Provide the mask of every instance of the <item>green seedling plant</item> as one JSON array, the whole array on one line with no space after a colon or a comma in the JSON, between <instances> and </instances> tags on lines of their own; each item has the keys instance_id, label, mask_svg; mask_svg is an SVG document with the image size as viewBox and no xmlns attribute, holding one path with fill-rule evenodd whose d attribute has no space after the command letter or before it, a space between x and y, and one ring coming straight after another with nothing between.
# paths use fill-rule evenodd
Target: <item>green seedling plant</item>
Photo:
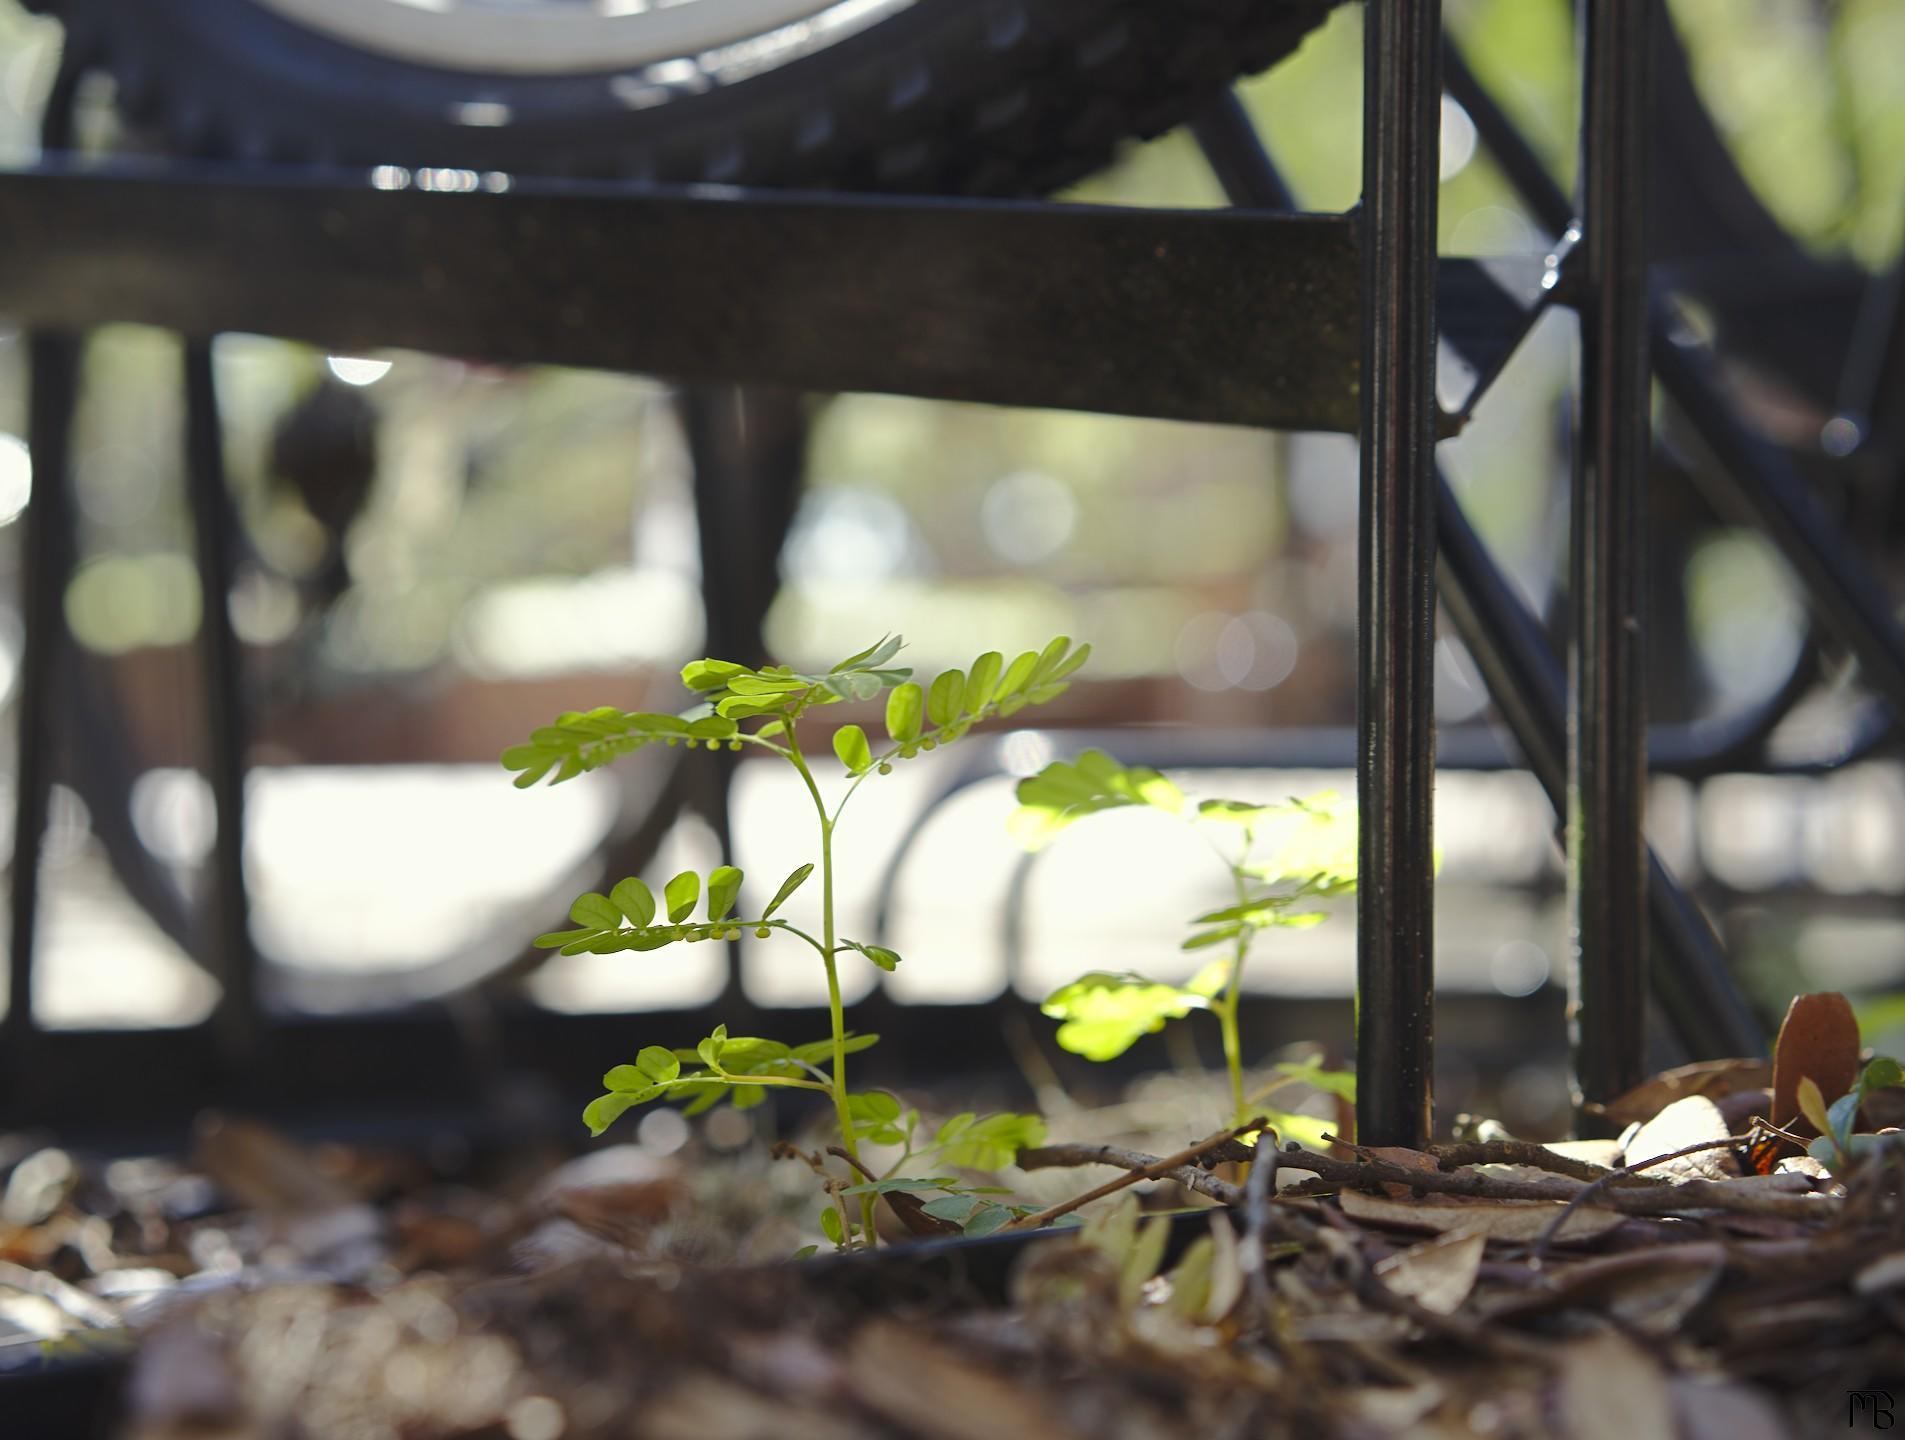
<instances>
[{"instance_id":1,"label":"green seedling plant","mask_svg":"<svg viewBox=\"0 0 1905 1440\"><path fill-rule=\"evenodd\" d=\"M1796 1092L1801 1112L1820 1134L1808 1145L1808 1154L1837 1176L1843 1176L1854 1164L1888 1144L1899 1142L1898 1134L1855 1133L1856 1118L1867 1097L1876 1091L1905 1085L1905 1073L1897 1060L1883 1055L1867 1063L1852 1091L1828 1105L1819 1087L1810 1077L1802 1078Z\"/></svg>"},{"instance_id":2,"label":"green seedling plant","mask_svg":"<svg viewBox=\"0 0 1905 1440\"><path fill-rule=\"evenodd\" d=\"M1020 1146L1042 1143L1042 1125L1034 1116L956 1116L917 1145L920 1118L884 1091L850 1092L846 1061L878 1040L847 1029L838 963L850 951L891 972L902 960L892 949L837 935L834 837L848 805L866 782L921 754L955 742L986 720L1049 701L1064 691L1091 649L1060 637L1009 662L995 650L922 686L896 660L904 642L891 635L818 675L705 658L684 666L681 679L700 699L681 714L630 712L612 706L564 714L501 757L520 788L569 780L649 745L762 750L797 771L818 819L818 855L788 875L766 905L742 919L735 914L744 875L733 865L673 876L657 895L635 876L577 898L569 912L575 927L540 935L533 944L568 955L655 951L674 944L789 937L814 951L825 973L831 1028L829 1037L797 1045L729 1034L723 1025L689 1049L649 1045L604 1076L605 1091L583 1114L590 1131L598 1136L630 1109L657 1101L680 1102L691 1115L725 1101L742 1110L761 1104L771 1089L805 1090L828 1096L856 1184L829 1183L833 1193L860 1199L859 1242L872 1246L874 1201L883 1188L898 1190L896 1166L928 1157L956 1166L991 1157L1004 1166ZM833 805L825 799L806 748L812 712L844 702L877 700L883 694L886 740L878 751L862 725L845 724L832 731L832 749L849 783ZM820 880L820 934L798 927L777 912L818 869ZM855 1224L842 1204L829 1204L820 1224L837 1247L856 1243ZM861 1160L861 1143L901 1146L895 1169L873 1178ZM933 1176L916 1184L957 1194L954 1178ZM974 1218L1005 1207L967 1205Z\"/></svg>"},{"instance_id":3,"label":"green seedling plant","mask_svg":"<svg viewBox=\"0 0 1905 1440\"><path fill-rule=\"evenodd\" d=\"M1349 894L1356 885L1357 843L1354 809L1328 793L1269 806L1217 798L1193 804L1178 786L1154 769L1124 766L1102 751L1088 750L1073 760L1055 761L1019 784L1011 830L1028 849L1042 849L1073 823L1107 810L1146 807L1192 825L1210 844L1229 876L1235 903L1194 917L1182 949L1193 952L1222 947L1223 952L1182 986L1131 973L1092 971L1054 992L1043 1003L1043 1013L1060 1021L1057 1042L1071 1052L1099 1062L1120 1056L1142 1037L1196 1011L1209 1011L1218 1021L1235 1124L1265 1112L1284 1136L1319 1145L1328 1127L1310 1117L1264 1109L1260 1102L1277 1089L1302 1082L1353 1102L1355 1076L1310 1062L1283 1063L1269 1088L1246 1095L1238 1019L1243 975L1256 941L1268 930L1309 928L1328 918L1315 904Z\"/></svg>"}]
</instances>

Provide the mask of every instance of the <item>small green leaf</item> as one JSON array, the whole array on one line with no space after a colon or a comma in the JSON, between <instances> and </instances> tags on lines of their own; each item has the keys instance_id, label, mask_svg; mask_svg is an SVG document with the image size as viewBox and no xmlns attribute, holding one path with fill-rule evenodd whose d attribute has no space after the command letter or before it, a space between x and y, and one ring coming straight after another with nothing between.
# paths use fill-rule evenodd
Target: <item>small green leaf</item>
<instances>
[{"instance_id":1,"label":"small green leaf","mask_svg":"<svg viewBox=\"0 0 1905 1440\"><path fill-rule=\"evenodd\" d=\"M591 892L578 897L569 910L570 916L580 925L600 931L618 929L622 921L622 912L607 897L595 892Z\"/></svg>"},{"instance_id":2,"label":"small green leaf","mask_svg":"<svg viewBox=\"0 0 1905 1440\"><path fill-rule=\"evenodd\" d=\"M811 862L796 868L782 884L773 898L761 913L761 919L769 918L801 885L813 872L814 866Z\"/></svg>"},{"instance_id":3,"label":"small green leaf","mask_svg":"<svg viewBox=\"0 0 1905 1440\"><path fill-rule=\"evenodd\" d=\"M1162 1030L1166 1022L1210 1006L1210 997L1130 973L1091 972L1052 993L1042 1004L1042 1014L1062 1022L1056 1037L1061 1048L1095 1061L1108 1061L1126 1052L1141 1036Z\"/></svg>"},{"instance_id":4,"label":"small green leaf","mask_svg":"<svg viewBox=\"0 0 1905 1440\"><path fill-rule=\"evenodd\" d=\"M692 913L699 898L701 885L699 876L694 871L684 871L668 881L665 887L664 896L670 923L679 924L687 920Z\"/></svg>"},{"instance_id":5,"label":"small green leaf","mask_svg":"<svg viewBox=\"0 0 1905 1440\"><path fill-rule=\"evenodd\" d=\"M662 1084L675 1080L680 1074L680 1061L671 1049L658 1046L647 1046L638 1052L636 1067L655 1083Z\"/></svg>"},{"instance_id":6,"label":"small green leaf","mask_svg":"<svg viewBox=\"0 0 1905 1440\"><path fill-rule=\"evenodd\" d=\"M977 715L992 699L1003 667L1003 657L999 652L989 651L976 658L967 674L962 705L963 712Z\"/></svg>"},{"instance_id":7,"label":"small green leaf","mask_svg":"<svg viewBox=\"0 0 1905 1440\"><path fill-rule=\"evenodd\" d=\"M656 907L653 895L644 882L637 878L629 877L620 881L612 888L609 897L615 907L637 928L648 926L654 917Z\"/></svg>"},{"instance_id":8,"label":"small green leaf","mask_svg":"<svg viewBox=\"0 0 1905 1440\"><path fill-rule=\"evenodd\" d=\"M903 958L897 953L889 948L843 939L842 944L865 955L875 966L889 973L895 971Z\"/></svg>"},{"instance_id":9,"label":"small green leaf","mask_svg":"<svg viewBox=\"0 0 1905 1440\"><path fill-rule=\"evenodd\" d=\"M645 1091L616 1091L599 1097L586 1107L583 1116L584 1122L594 1136L600 1136L627 1110L652 1099L661 1092L658 1086Z\"/></svg>"},{"instance_id":10,"label":"small green leaf","mask_svg":"<svg viewBox=\"0 0 1905 1440\"><path fill-rule=\"evenodd\" d=\"M1018 809L1008 822L1011 834L1029 849L1040 849L1064 829L1084 817L1104 810L1144 805L1172 814L1180 814L1187 800L1180 789L1157 771L1141 767L1126 768L1102 751L1086 750L1073 761L1055 761L1017 786Z\"/></svg>"},{"instance_id":11,"label":"small green leaf","mask_svg":"<svg viewBox=\"0 0 1905 1440\"><path fill-rule=\"evenodd\" d=\"M1301 1062L1280 1062L1273 1067L1277 1073L1308 1084L1317 1089L1352 1103L1356 1101L1356 1077L1353 1071L1330 1070L1324 1067L1319 1059L1312 1058Z\"/></svg>"},{"instance_id":12,"label":"small green leaf","mask_svg":"<svg viewBox=\"0 0 1905 1440\"><path fill-rule=\"evenodd\" d=\"M1054 675L1070 646L1069 637L1059 636L1050 641L1038 658L1027 683L1034 686L1046 683L1054 679Z\"/></svg>"},{"instance_id":13,"label":"small green leaf","mask_svg":"<svg viewBox=\"0 0 1905 1440\"><path fill-rule=\"evenodd\" d=\"M710 871L707 888L707 918L711 921L723 920L732 909L738 894L743 878L743 872L736 867L725 865Z\"/></svg>"},{"instance_id":14,"label":"small green leaf","mask_svg":"<svg viewBox=\"0 0 1905 1440\"><path fill-rule=\"evenodd\" d=\"M895 1192L940 1189L956 1184L956 1177L942 1176L938 1177L896 1177L864 1182L847 1187L840 1192L845 1195L884 1194Z\"/></svg>"},{"instance_id":15,"label":"small green leaf","mask_svg":"<svg viewBox=\"0 0 1905 1440\"><path fill-rule=\"evenodd\" d=\"M1867 1064L1859 1079L1858 1092L1861 1100L1878 1090L1905 1085L1905 1070L1896 1059L1888 1056L1879 1056Z\"/></svg>"},{"instance_id":16,"label":"small green leaf","mask_svg":"<svg viewBox=\"0 0 1905 1440\"><path fill-rule=\"evenodd\" d=\"M840 726L833 734L833 747L837 756L850 772L857 775L871 767L874 759L864 730L857 723Z\"/></svg>"},{"instance_id":17,"label":"small green leaf","mask_svg":"<svg viewBox=\"0 0 1905 1440\"><path fill-rule=\"evenodd\" d=\"M898 1098L881 1090L848 1095L847 1099L850 1116L857 1120L888 1122L899 1118L902 1108Z\"/></svg>"},{"instance_id":18,"label":"small green leaf","mask_svg":"<svg viewBox=\"0 0 1905 1440\"><path fill-rule=\"evenodd\" d=\"M703 659L690 662L682 668L681 677L684 685L693 690L702 691L723 688L733 677L752 673L745 667L733 662L711 659Z\"/></svg>"},{"instance_id":19,"label":"small green leaf","mask_svg":"<svg viewBox=\"0 0 1905 1440\"><path fill-rule=\"evenodd\" d=\"M1013 1215L1006 1208L995 1205L986 1205L976 1211L962 1227L964 1235L969 1238L980 1238L996 1231L1011 1221Z\"/></svg>"},{"instance_id":20,"label":"small green leaf","mask_svg":"<svg viewBox=\"0 0 1905 1440\"><path fill-rule=\"evenodd\" d=\"M942 1149L940 1158L949 1165L991 1171L1009 1164L1021 1149L1043 1145L1047 1136L1043 1120L1037 1115L1002 1112L984 1116L964 1128L953 1141Z\"/></svg>"},{"instance_id":21,"label":"small green leaf","mask_svg":"<svg viewBox=\"0 0 1905 1440\"><path fill-rule=\"evenodd\" d=\"M550 932L537 936L531 944L538 949L553 949L564 948L576 942L592 939L601 932L593 927L573 930Z\"/></svg>"},{"instance_id":22,"label":"small green leaf","mask_svg":"<svg viewBox=\"0 0 1905 1440\"><path fill-rule=\"evenodd\" d=\"M857 669L876 670L886 665L903 647L903 638L898 635L887 635L875 644L832 667L832 672L837 673Z\"/></svg>"},{"instance_id":23,"label":"small green leaf","mask_svg":"<svg viewBox=\"0 0 1905 1440\"><path fill-rule=\"evenodd\" d=\"M920 737L923 708L923 691L917 683L908 682L893 689L888 696L885 715L885 727L892 739L901 744L911 743Z\"/></svg>"},{"instance_id":24,"label":"small green leaf","mask_svg":"<svg viewBox=\"0 0 1905 1440\"><path fill-rule=\"evenodd\" d=\"M1797 1099L1802 1115L1823 1135L1830 1136L1833 1131L1826 1104L1818 1086L1808 1075L1800 1079L1797 1088Z\"/></svg>"},{"instance_id":25,"label":"small green leaf","mask_svg":"<svg viewBox=\"0 0 1905 1440\"><path fill-rule=\"evenodd\" d=\"M975 1196L968 1194L955 1194L937 1197L924 1203L921 1208L924 1213L935 1218L962 1225L983 1202Z\"/></svg>"},{"instance_id":26,"label":"small green leaf","mask_svg":"<svg viewBox=\"0 0 1905 1440\"><path fill-rule=\"evenodd\" d=\"M926 708L928 717L935 726L944 727L958 720L965 691L965 677L962 671L954 669L942 673L935 678L928 693Z\"/></svg>"},{"instance_id":27,"label":"small green leaf","mask_svg":"<svg viewBox=\"0 0 1905 1440\"><path fill-rule=\"evenodd\" d=\"M1007 668L994 692L994 701L1001 701L1017 694L1024 688L1039 660L1039 653L1028 651L1017 656Z\"/></svg>"},{"instance_id":28,"label":"small green leaf","mask_svg":"<svg viewBox=\"0 0 1905 1440\"><path fill-rule=\"evenodd\" d=\"M845 1233L843 1223L837 1209L829 1206L820 1213L819 1224L827 1238L837 1247L845 1246Z\"/></svg>"},{"instance_id":29,"label":"small green leaf","mask_svg":"<svg viewBox=\"0 0 1905 1440\"><path fill-rule=\"evenodd\" d=\"M833 1060L833 1040L810 1040L804 1045L796 1045L789 1053L795 1060L804 1060L810 1065L817 1065L824 1061ZM863 1050L869 1050L880 1042L879 1035L856 1035L850 1029L842 1039L841 1049L848 1055L857 1055Z\"/></svg>"},{"instance_id":30,"label":"small green leaf","mask_svg":"<svg viewBox=\"0 0 1905 1440\"><path fill-rule=\"evenodd\" d=\"M789 1259L795 1262L803 1261L812 1258L818 1251L818 1245L810 1244L797 1249Z\"/></svg>"},{"instance_id":31,"label":"small green leaf","mask_svg":"<svg viewBox=\"0 0 1905 1440\"><path fill-rule=\"evenodd\" d=\"M963 1112L950 1118L940 1126L935 1135L935 1145L943 1145L956 1137L977 1120L976 1112Z\"/></svg>"}]
</instances>

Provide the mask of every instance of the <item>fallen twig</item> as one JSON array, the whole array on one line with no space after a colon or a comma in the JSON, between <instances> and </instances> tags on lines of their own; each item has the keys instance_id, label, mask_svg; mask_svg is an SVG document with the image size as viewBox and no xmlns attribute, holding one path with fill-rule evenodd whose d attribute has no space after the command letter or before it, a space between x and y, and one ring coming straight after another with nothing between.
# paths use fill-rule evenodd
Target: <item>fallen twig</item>
<instances>
[{"instance_id":1,"label":"fallen twig","mask_svg":"<svg viewBox=\"0 0 1905 1440\"><path fill-rule=\"evenodd\" d=\"M1728 1136L1720 1139L1698 1142L1649 1159L1606 1171L1586 1184L1578 1193L1566 1202L1563 1208L1534 1241L1530 1250L1530 1258L1537 1263L1544 1259L1553 1241L1573 1213L1625 1179L1638 1178L1638 1172L1674 1160L1716 1149L1733 1147L1746 1143L1750 1136Z\"/></svg>"},{"instance_id":2,"label":"fallen twig","mask_svg":"<svg viewBox=\"0 0 1905 1440\"><path fill-rule=\"evenodd\" d=\"M1183 1168L1194 1174L1204 1174L1195 1165L1196 1161L1234 1140L1240 1135L1265 1128L1267 1121L1260 1117L1242 1125L1226 1129L1173 1155L1163 1158L1141 1157L1146 1163L1081 1195L1010 1222L1004 1229L1036 1228L1072 1212L1089 1203L1148 1178L1164 1178ZM1027 1156L1039 1152L1021 1151L1018 1160L1022 1168L1038 1168L1027 1162ZM1241 1193L1236 1186L1226 1186L1232 1195L1224 1203L1233 1204ZM1048 1150L1064 1147L1044 1147ZM1120 1163L1108 1160L1101 1163Z\"/></svg>"}]
</instances>

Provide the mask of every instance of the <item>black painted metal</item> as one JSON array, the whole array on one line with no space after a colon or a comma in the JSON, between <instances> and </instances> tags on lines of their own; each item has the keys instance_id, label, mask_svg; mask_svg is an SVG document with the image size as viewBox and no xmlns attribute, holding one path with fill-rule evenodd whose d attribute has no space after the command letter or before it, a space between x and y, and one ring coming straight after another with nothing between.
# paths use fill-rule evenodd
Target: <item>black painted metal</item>
<instances>
[{"instance_id":1,"label":"black painted metal","mask_svg":"<svg viewBox=\"0 0 1905 1440\"><path fill-rule=\"evenodd\" d=\"M1526 764L1550 798L1561 826L1567 813L1566 677L1538 620L1495 564L1443 475L1437 474L1438 589L1444 610L1478 665L1494 705L1520 753L1513 756L1477 727L1461 727L1437 736L1438 768L1477 769ZM1723 948L1701 910L1649 849L1648 921L1667 964L1649 969L1656 1000L1694 1059L1764 1053L1765 1032L1733 980ZM1354 764L1348 737L1336 732L1295 732L1282 728L1267 735L1141 734L1135 752L1115 738L1067 737L1078 749L1096 744L1155 767L1268 765L1277 769ZM1697 775L1755 752L1773 722L1790 708L1792 683L1739 717L1701 727L1663 727L1649 739L1649 747ZM1263 171L1275 180L1276 171L1246 112L1238 107L1211 118L1198 143L1221 143L1234 162L1218 169L1239 187L1227 192L1235 204L1272 204L1282 184L1256 189ZM904 848L903 841L882 886L882 917ZM1255 167L1234 159L1252 145L1260 156ZM984 775L976 768L958 783L969 785Z\"/></svg>"},{"instance_id":2,"label":"black painted metal","mask_svg":"<svg viewBox=\"0 0 1905 1440\"><path fill-rule=\"evenodd\" d=\"M1640 1083L1647 1074L1644 1030L1633 1022L1644 1010L1647 966L1645 800L1645 498L1652 429L1647 319L1647 217L1652 7L1621 0L1588 0L1581 12L1583 83L1581 241L1576 262L1580 363L1570 538L1569 760L1567 793L1571 1022L1577 1100L1605 1102Z\"/></svg>"},{"instance_id":3,"label":"black painted metal","mask_svg":"<svg viewBox=\"0 0 1905 1440\"><path fill-rule=\"evenodd\" d=\"M116 318L198 335L247 330L313 341L347 352L392 345L501 362L590 366L686 379L788 384L817 393L853 390L1346 432L1356 427L1356 232L1344 216L1274 217L1199 212L517 182L505 193L373 189L359 178L270 180L192 166L0 175L0 310L24 321L74 327Z\"/></svg>"},{"instance_id":4,"label":"black painted metal","mask_svg":"<svg viewBox=\"0 0 1905 1440\"><path fill-rule=\"evenodd\" d=\"M71 422L77 395L80 343L76 337L40 333L29 338L31 389L27 436L34 467L34 483L24 523L20 580L24 638L18 685L18 741L13 851L11 856L9 1005L3 1026L8 1057L18 1063L35 1026L32 1001L36 934L40 909L39 875L56 752L56 705L66 633L63 595L74 564L74 519L69 480Z\"/></svg>"},{"instance_id":5,"label":"black painted metal","mask_svg":"<svg viewBox=\"0 0 1905 1440\"><path fill-rule=\"evenodd\" d=\"M1358 804L1360 820L1357 1001L1358 1134L1363 1143L1420 1146L1432 1135L1434 670L1435 290L1441 46L1439 0L1366 7L1362 211L1363 272L1358 685Z\"/></svg>"},{"instance_id":6,"label":"black painted metal","mask_svg":"<svg viewBox=\"0 0 1905 1440\"><path fill-rule=\"evenodd\" d=\"M256 959L249 929L249 904L244 867L247 746L241 649L232 625L229 598L236 573L237 539L226 477L223 442L210 343L191 340L182 351L186 486L193 524L201 607L199 639L200 697L208 746L206 762L216 815L208 906L210 971L222 987L214 1026L230 1060L240 1064L256 1043L259 1018Z\"/></svg>"},{"instance_id":7,"label":"black painted metal","mask_svg":"<svg viewBox=\"0 0 1905 1440\"><path fill-rule=\"evenodd\" d=\"M1567 781L1566 678L1540 624L1501 573L1445 481L1441 483L1437 513L1440 591L1445 609L1482 674L1496 708L1561 817L1565 815ZM1765 1032L1731 976L1724 951L1701 910L1649 848L1644 858L1648 868L1647 921L1664 963L1649 966L1648 977L1656 1000L1691 1057L1701 1059L1765 1053Z\"/></svg>"},{"instance_id":8,"label":"black painted metal","mask_svg":"<svg viewBox=\"0 0 1905 1440\"><path fill-rule=\"evenodd\" d=\"M1731 408L1707 358L1672 339L1672 328L1656 309L1651 322L1651 359L1657 381L1719 463L1695 467L1692 474L1714 506L1758 525L1796 572L1815 618L1842 645L1858 657L1864 682L1905 717L1905 635L1894 617L1894 606L1868 563L1824 512L1786 456L1747 428ZM1483 142L1539 223L1560 235L1571 224L1571 203L1529 145L1449 47L1447 78L1450 90L1469 113Z\"/></svg>"}]
</instances>

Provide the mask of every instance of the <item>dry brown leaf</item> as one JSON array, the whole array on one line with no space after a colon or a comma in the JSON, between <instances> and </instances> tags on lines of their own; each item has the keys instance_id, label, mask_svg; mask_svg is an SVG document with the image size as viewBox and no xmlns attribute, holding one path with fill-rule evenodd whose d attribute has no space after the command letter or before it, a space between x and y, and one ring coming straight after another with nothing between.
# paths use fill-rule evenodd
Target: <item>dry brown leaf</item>
<instances>
[{"instance_id":1,"label":"dry brown leaf","mask_svg":"<svg viewBox=\"0 0 1905 1440\"><path fill-rule=\"evenodd\" d=\"M1364 1223L1443 1234L1480 1234L1488 1239L1523 1243L1535 1240L1564 1209L1561 1201L1471 1201L1432 1196L1416 1200L1394 1200L1345 1189L1338 1197L1344 1213ZM1594 1239L1623 1222L1621 1214L1584 1204L1571 1213L1555 1238L1555 1243L1581 1243Z\"/></svg>"},{"instance_id":2,"label":"dry brown leaf","mask_svg":"<svg viewBox=\"0 0 1905 1440\"><path fill-rule=\"evenodd\" d=\"M842 1417L790 1401L784 1396L769 1397L748 1388L703 1376L695 1375L644 1408L640 1433L652 1436L718 1436L725 1440L857 1440L873 1432Z\"/></svg>"},{"instance_id":3,"label":"dry brown leaf","mask_svg":"<svg viewBox=\"0 0 1905 1440\"><path fill-rule=\"evenodd\" d=\"M265 1124L245 1118L208 1113L198 1121L195 1138L195 1162L233 1199L243 1206L274 1213L323 1211L344 1208L360 1199L356 1193L319 1164L310 1150Z\"/></svg>"},{"instance_id":4,"label":"dry brown leaf","mask_svg":"<svg viewBox=\"0 0 1905 1440\"><path fill-rule=\"evenodd\" d=\"M1588 1112L1602 1115L1615 1126L1646 1122L1675 1101L1697 1094L1717 1100L1737 1092L1766 1089L1771 1083L1771 1069L1765 1061L1756 1059L1725 1059L1699 1062L1664 1071L1602 1106L1587 1105Z\"/></svg>"},{"instance_id":5,"label":"dry brown leaf","mask_svg":"<svg viewBox=\"0 0 1905 1440\"><path fill-rule=\"evenodd\" d=\"M1486 1235L1457 1231L1388 1257L1376 1265L1376 1272L1390 1291L1408 1298L1434 1313L1451 1314L1457 1312L1474 1288L1486 1244Z\"/></svg>"},{"instance_id":6,"label":"dry brown leaf","mask_svg":"<svg viewBox=\"0 0 1905 1440\"><path fill-rule=\"evenodd\" d=\"M1772 1120L1804 1136L1817 1133L1799 1112L1798 1091L1801 1079L1811 1078L1829 1102L1851 1091L1858 1079L1861 1042L1857 1021L1848 999L1837 991L1795 996L1781 1026L1774 1052Z\"/></svg>"},{"instance_id":7,"label":"dry brown leaf","mask_svg":"<svg viewBox=\"0 0 1905 1440\"><path fill-rule=\"evenodd\" d=\"M1568 1346L1561 1353L1556 1385L1556 1407L1561 1433L1573 1440L1677 1440L1678 1431L1667 1377L1650 1354L1618 1335L1606 1333Z\"/></svg>"},{"instance_id":8,"label":"dry brown leaf","mask_svg":"<svg viewBox=\"0 0 1905 1440\"><path fill-rule=\"evenodd\" d=\"M1691 1096L1672 1103L1643 1125L1628 1141L1622 1163L1632 1166L1696 1145L1727 1140L1729 1131L1716 1102L1703 1096ZM1738 1164L1728 1147L1701 1151L1646 1168L1645 1174L1652 1178L1677 1181L1696 1179L1723 1180L1738 1174Z\"/></svg>"}]
</instances>

